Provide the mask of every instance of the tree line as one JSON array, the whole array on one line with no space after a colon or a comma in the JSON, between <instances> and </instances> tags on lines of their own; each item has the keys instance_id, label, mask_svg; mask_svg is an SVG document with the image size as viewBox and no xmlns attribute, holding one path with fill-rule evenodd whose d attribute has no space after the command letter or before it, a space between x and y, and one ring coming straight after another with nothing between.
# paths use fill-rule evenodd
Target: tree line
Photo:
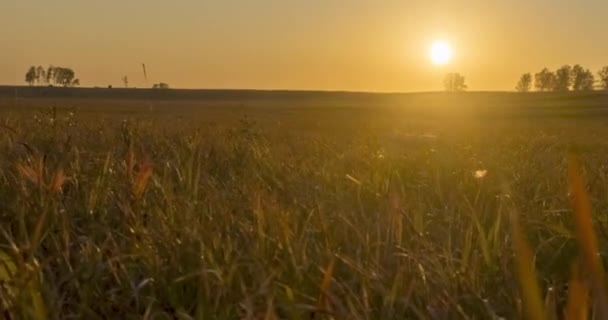
<instances>
[{"instance_id":1,"label":"tree line","mask_svg":"<svg viewBox=\"0 0 608 320\"><path fill-rule=\"evenodd\" d=\"M521 76L515 88L519 92L527 92L531 91L533 82L536 90L541 92L590 91L595 89L597 83L600 89L604 90L608 90L608 65L597 72L597 80L593 72L578 64L573 66L565 65L554 71L544 68L533 76L531 73L526 73ZM25 74L25 80L30 86L37 85L57 85L65 87L72 87L80 85L80 80L75 77L75 72L70 68L50 66L46 69L41 66L31 66ZM465 77L458 73L448 73L444 79L444 86L446 91L455 92L464 91L468 88L465 82ZM152 87L156 89L168 89L170 85L160 82ZM128 86L128 80L126 76L122 78L126 88Z\"/></svg>"},{"instance_id":2,"label":"tree line","mask_svg":"<svg viewBox=\"0 0 608 320\"><path fill-rule=\"evenodd\" d=\"M30 86L37 85L54 85L66 87L74 87L80 85L80 80L76 78L74 70L70 68L50 66L46 69L41 66L31 66L25 74L25 80Z\"/></svg>"},{"instance_id":3,"label":"tree line","mask_svg":"<svg viewBox=\"0 0 608 320\"><path fill-rule=\"evenodd\" d=\"M521 76L515 88L518 92L530 92L534 81L534 87L537 91L546 92L551 91L555 92L576 91L590 91L595 89L596 84L603 90L608 90L608 65L597 72L597 80L592 71L577 64L573 66L565 65L554 71L544 68L533 76L531 73L526 73Z\"/></svg>"},{"instance_id":4,"label":"tree line","mask_svg":"<svg viewBox=\"0 0 608 320\"><path fill-rule=\"evenodd\" d=\"M461 92L466 90L467 86L465 82L465 77L459 73L449 73L445 76L444 81L444 87L446 91L451 92Z\"/></svg>"},{"instance_id":5,"label":"tree line","mask_svg":"<svg viewBox=\"0 0 608 320\"><path fill-rule=\"evenodd\" d=\"M80 85L80 80L75 76L75 72L71 68L50 66L46 69L41 66L31 66L25 74L25 82L32 86L36 85L41 86L45 85L52 86L74 87ZM153 89L169 89L170 87L167 83L161 82L153 85ZM121 78L125 88L129 88L129 81L127 75ZM111 84L108 88L112 88Z\"/></svg>"}]
</instances>

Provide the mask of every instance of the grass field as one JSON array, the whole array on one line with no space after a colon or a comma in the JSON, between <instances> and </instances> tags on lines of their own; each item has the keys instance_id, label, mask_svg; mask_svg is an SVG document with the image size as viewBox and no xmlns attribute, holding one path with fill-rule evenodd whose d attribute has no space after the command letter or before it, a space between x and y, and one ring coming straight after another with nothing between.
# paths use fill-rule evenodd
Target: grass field
<instances>
[{"instance_id":1,"label":"grass field","mask_svg":"<svg viewBox=\"0 0 608 320\"><path fill-rule=\"evenodd\" d=\"M232 99L230 93L211 98L140 97L30 96L0 94L0 307L5 318L176 319L462 319L519 318L529 300L523 299L514 256L512 219L515 214L532 250L531 264L535 267L546 311L559 313L565 307L572 262L581 254L577 247L575 217L569 198L567 155L575 152L581 161L603 260L608 242L608 94L424 94L412 95L252 93Z\"/></svg>"}]
</instances>

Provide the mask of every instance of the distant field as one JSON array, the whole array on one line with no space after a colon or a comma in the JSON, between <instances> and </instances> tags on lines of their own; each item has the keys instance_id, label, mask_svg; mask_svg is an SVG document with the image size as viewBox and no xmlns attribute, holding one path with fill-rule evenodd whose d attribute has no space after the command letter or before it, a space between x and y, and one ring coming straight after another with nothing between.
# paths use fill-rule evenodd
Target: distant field
<instances>
[{"instance_id":1,"label":"distant field","mask_svg":"<svg viewBox=\"0 0 608 320\"><path fill-rule=\"evenodd\" d=\"M204 319L329 319L482 319L519 317L522 303L513 256L511 217L516 213L531 245L543 295L548 297L547 309L563 309L573 262L578 254L566 169L568 153L577 153L583 164L603 261L608 243L608 93L462 93L380 94L358 93L41 88L0 86L0 312L17 320L47 313L51 318Z\"/></svg>"},{"instance_id":2,"label":"distant field","mask_svg":"<svg viewBox=\"0 0 608 320\"><path fill-rule=\"evenodd\" d=\"M367 108L405 112L412 115L437 116L481 116L504 115L527 116L594 115L605 114L608 107L608 91L549 93L534 92L525 94L505 92L437 93L369 93L347 92L280 91L230 90L175 90L127 89L23 87L14 87L0 86L0 107L5 110L35 108L45 108L49 106L80 108L84 111L102 111L107 114L124 111L145 113L141 106L152 107L152 111L187 113L208 111L209 106L215 109L221 107L231 110L247 107L246 111L257 108L265 109L269 108L292 109L306 108L311 109L321 108L325 111L334 108L346 109Z\"/></svg>"}]
</instances>

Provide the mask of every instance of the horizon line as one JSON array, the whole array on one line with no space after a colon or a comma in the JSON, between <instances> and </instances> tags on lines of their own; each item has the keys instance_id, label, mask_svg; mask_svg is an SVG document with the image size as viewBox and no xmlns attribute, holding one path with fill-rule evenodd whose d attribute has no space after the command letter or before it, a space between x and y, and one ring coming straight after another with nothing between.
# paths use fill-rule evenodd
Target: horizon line
<instances>
[{"instance_id":1,"label":"horizon line","mask_svg":"<svg viewBox=\"0 0 608 320\"><path fill-rule=\"evenodd\" d=\"M470 90L455 92L451 92L442 90L414 91L384 91L362 90L334 89L310 89L264 88L232 88L228 87L218 88L209 87L193 88L172 87L165 89L157 89L150 87L129 87L115 86L117 87L89 86L66 87L60 86L42 86L36 85L32 86L26 85L0 84L0 87L11 88L26 88L81 89L120 90L169 90L192 91L242 91L275 92L297 92L320 93L351 93L374 94L421 94L444 93L520 93L514 90ZM540 92L538 91L531 91L527 93ZM601 90L593 90L597 91Z\"/></svg>"}]
</instances>

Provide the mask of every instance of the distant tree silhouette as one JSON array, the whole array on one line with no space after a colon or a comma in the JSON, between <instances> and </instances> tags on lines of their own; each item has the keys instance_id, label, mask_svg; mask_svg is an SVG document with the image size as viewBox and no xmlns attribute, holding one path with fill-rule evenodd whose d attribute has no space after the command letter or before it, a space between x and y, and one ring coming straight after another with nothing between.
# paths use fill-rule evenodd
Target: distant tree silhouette
<instances>
[{"instance_id":1,"label":"distant tree silhouette","mask_svg":"<svg viewBox=\"0 0 608 320\"><path fill-rule=\"evenodd\" d=\"M26 81L29 85L60 84L66 86L71 86L73 81L73 71L68 68L62 68L50 66L46 70L41 66L31 66L26 74ZM70 76L72 77L70 80Z\"/></svg>"},{"instance_id":2,"label":"distant tree silhouette","mask_svg":"<svg viewBox=\"0 0 608 320\"><path fill-rule=\"evenodd\" d=\"M169 89L169 85L166 83L161 82L157 84L154 84L153 87L155 89Z\"/></svg>"},{"instance_id":3,"label":"distant tree silhouette","mask_svg":"<svg viewBox=\"0 0 608 320\"><path fill-rule=\"evenodd\" d=\"M532 81L532 77L530 73L524 73L520 78L519 82L517 83L516 90L519 92L529 92L531 88Z\"/></svg>"},{"instance_id":4,"label":"distant tree silhouette","mask_svg":"<svg viewBox=\"0 0 608 320\"><path fill-rule=\"evenodd\" d=\"M585 91L589 91L594 90L595 80L594 74L588 69L586 69L583 74L581 88L580 86L580 90Z\"/></svg>"},{"instance_id":5,"label":"distant tree silhouette","mask_svg":"<svg viewBox=\"0 0 608 320\"><path fill-rule=\"evenodd\" d=\"M444 87L446 91L451 92L459 92L463 91L467 89L467 85L465 83L465 77L460 74L461 73L449 73L445 76L444 83Z\"/></svg>"},{"instance_id":6,"label":"distant tree silhouette","mask_svg":"<svg viewBox=\"0 0 608 320\"><path fill-rule=\"evenodd\" d=\"M571 72L572 68L568 65L565 65L555 71L555 81L554 85L553 90L554 91L560 92L569 91L571 84Z\"/></svg>"},{"instance_id":7,"label":"distant tree silhouette","mask_svg":"<svg viewBox=\"0 0 608 320\"><path fill-rule=\"evenodd\" d=\"M122 79L123 83L125 88L128 88L129 87L129 83L127 75L126 77L125 75Z\"/></svg>"},{"instance_id":8,"label":"distant tree silhouette","mask_svg":"<svg viewBox=\"0 0 608 320\"><path fill-rule=\"evenodd\" d=\"M54 82L59 85L66 87L70 87L74 85L75 76L75 72L71 69L70 68L56 67L54 71Z\"/></svg>"},{"instance_id":9,"label":"distant tree silhouette","mask_svg":"<svg viewBox=\"0 0 608 320\"><path fill-rule=\"evenodd\" d=\"M53 65L49 66L46 72L46 83L50 85L53 80L53 84L55 80L54 78L55 68L56 67L52 66Z\"/></svg>"},{"instance_id":10,"label":"distant tree silhouette","mask_svg":"<svg viewBox=\"0 0 608 320\"><path fill-rule=\"evenodd\" d=\"M36 66L36 81L38 85L41 85L45 83L46 79L46 74L45 70L42 66L38 66L37 68Z\"/></svg>"},{"instance_id":11,"label":"distant tree silhouette","mask_svg":"<svg viewBox=\"0 0 608 320\"><path fill-rule=\"evenodd\" d=\"M577 64L572 68L571 73L572 90L577 91L586 91L593 90L594 85L595 81L595 78L593 74L589 69L585 69L581 66Z\"/></svg>"},{"instance_id":12,"label":"distant tree silhouette","mask_svg":"<svg viewBox=\"0 0 608 320\"><path fill-rule=\"evenodd\" d=\"M45 73L44 69L40 66L33 69L34 79L38 81L39 84L43 83L55 85L60 85L66 87L78 86L80 84L79 80L75 78L75 72L70 68L59 67L49 66ZM28 73L32 72L31 67Z\"/></svg>"},{"instance_id":13,"label":"distant tree silhouette","mask_svg":"<svg viewBox=\"0 0 608 320\"><path fill-rule=\"evenodd\" d=\"M31 86L35 83L36 79L36 68L33 66L31 66L28 70L25 75L25 81Z\"/></svg>"},{"instance_id":14,"label":"distant tree silhouette","mask_svg":"<svg viewBox=\"0 0 608 320\"><path fill-rule=\"evenodd\" d=\"M575 91L579 91L582 89L583 83L585 79L585 70L581 65L577 64L572 67L570 76L572 85L572 90Z\"/></svg>"},{"instance_id":15,"label":"distant tree silhouette","mask_svg":"<svg viewBox=\"0 0 608 320\"><path fill-rule=\"evenodd\" d=\"M598 72L600 87L605 90L608 90L608 66L605 66Z\"/></svg>"},{"instance_id":16,"label":"distant tree silhouette","mask_svg":"<svg viewBox=\"0 0 608 320\"><path fill-rule=\"evenodd\" d=\"M539 91L549 91L554 89L556 78L555 74L548 69L547 68L543 68L540 72L536 73L534 77L535 83L535 88Z\"/></svg>"}]
</instances>

